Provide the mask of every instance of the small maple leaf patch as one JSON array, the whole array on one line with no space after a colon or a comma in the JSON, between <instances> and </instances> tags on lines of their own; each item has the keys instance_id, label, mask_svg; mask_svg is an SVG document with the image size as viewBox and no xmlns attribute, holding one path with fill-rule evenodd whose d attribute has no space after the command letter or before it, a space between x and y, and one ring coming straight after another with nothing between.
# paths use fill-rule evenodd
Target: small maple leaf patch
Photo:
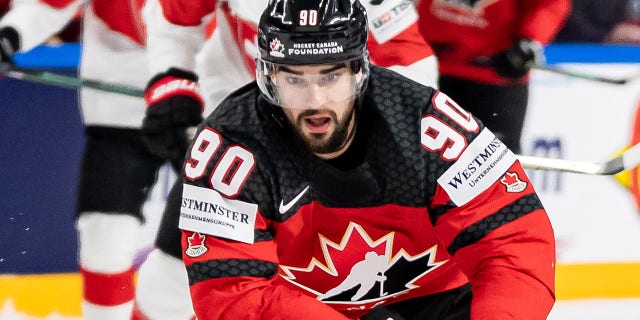
<instances>
[{"instance_id":1,"label":"small maple leaf patch","mask_svg":"<svg viewBox=\"0 0 640 320\"><path fill-rule=\"evenodd\" d=\"M202 255L208 251L208 249L205 245L205 240L206 236L199 234L201 233L194 232L191 236L187 237L188 247L185 251L185 255L192 257L198 257Z\"/></svg>"},{"instance_id":2,"label":"small maple leaf patch","mask_svg":"<svg viewBox=\"0 0 640 320\"><path fill-rule=\"evenodd\" d=\"M516 172L507 172L500 180L500 182L506 186L506 191L512 193L521 192L528 186L527 182L521 180Z\"/></svg>"}]
</instances>

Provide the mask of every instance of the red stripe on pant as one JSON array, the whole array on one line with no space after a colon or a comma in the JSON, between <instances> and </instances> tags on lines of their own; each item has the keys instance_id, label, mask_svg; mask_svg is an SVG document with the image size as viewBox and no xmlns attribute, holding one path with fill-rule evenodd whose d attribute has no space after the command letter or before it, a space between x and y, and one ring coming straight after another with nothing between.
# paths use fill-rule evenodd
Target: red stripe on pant
<instances>
[{"instance_id":1,"label":"red stripe on pant","mask_svg":"<svg viewBox=\"0 0 640 320\"><path fill-rule=\"evenodd\" d=\"M83 278L83 296L85 300L93 304L107 307L120 305L132 301L135 295L134 282L134 269L133 267L128 270L121 273L106 274L93 272L80 268L80 272Z\"/></svg>"}]
</instances>

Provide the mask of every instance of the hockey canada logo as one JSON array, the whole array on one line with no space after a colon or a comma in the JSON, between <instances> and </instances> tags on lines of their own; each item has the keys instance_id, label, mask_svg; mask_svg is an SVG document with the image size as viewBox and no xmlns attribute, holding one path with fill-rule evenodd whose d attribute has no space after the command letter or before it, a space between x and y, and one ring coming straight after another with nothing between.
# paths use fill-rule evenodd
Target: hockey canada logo
<instances>
[{"instance_id":1,"label":"hockey canada logo","mask_svg":"<svg viewBox=\"0 0 640 320\"><path fill-rule=\"evenodd\" d=\"M187 237L188 247L185 251L186 255L193 258L198 257L202 255L208 251L208 249L205 245L205 240L206 236L200 234L200 233L195 232L189 237Z\"/></svg>"},{"instance_id":2,"label":"hockey canada logo","mask_svg":"<svg viewBox=\"0 0 640 320\"><path fill-rule=\"evenodd\" d=\"M353 304L353 308L366 304L375 303L402 294L419 287L415 282L448 261L436 261L437 245L416 254L410 254L402 248L394 248L394 231L376 240L372 239L360 225L351 222L339 243L334 242L320 234L323 257L314 257L306 267L297 267L280 265L284 279L301 288L316 295L318 299L326 303L347 304Z\"/></svg>"},{"instance_id":3,"label":"hockey canada logo","mask_svg":"<svg viewBox=\"0 0 640 320\"><path fill-rule=\"evenodd\" d=\"M283 53L285 49L283 44L281 43L279 39L275 38L270 42L270 46L271 52L270 50L270 55L275 57L284 58L284 53Z\"/></svg>"},{"instance_id":4,"label":"hockey canada logo","mask_svg":"<svg viewBox=\"0 0 640 320\"><path fill-rule=\"evenodd\" d=\"M506 191L512 193L521 192L528 186L527 182L520 180L520 179L517 173L515 173L507 172L500 180L500 182L506 186Z\"/></svg>"}]
</instances>

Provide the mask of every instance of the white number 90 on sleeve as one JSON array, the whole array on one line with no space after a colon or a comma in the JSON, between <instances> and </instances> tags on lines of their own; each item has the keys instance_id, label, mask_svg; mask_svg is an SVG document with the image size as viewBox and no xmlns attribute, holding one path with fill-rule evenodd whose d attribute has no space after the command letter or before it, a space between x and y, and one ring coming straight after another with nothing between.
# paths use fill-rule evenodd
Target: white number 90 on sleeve
<instances>
[{"instance_id":1,"label":"white number 90 on sleeve","mask_svg":"<svg viewBox=\"0 0 640 320\"><path fill-rule=\"evenodd\" d=\"M440 119L431 115L427 115L421 119L421 142L424 148L430 151L439 151L443 159L449 161L456 160L467 146L468 142L463 134ZM452 120L457 124L468 132L478 132L479 125L469 112L463 109L446 95L438 91L432 100L434 107Z\"/></svg>"},{"instance_id":2,"label":"white number 90 on sleeve","mask_svg":"<svg viewBox=\"0 0 640 320\"><path fill-rule=\"evenodd\" d=\"M226 148L213 167L211 172L209 181L213 189L230 198L238 195L242 187L255 166L255 160L253 154L248 150L238 145L231 145ZM210 128L204 128L198 135L189 153L189 157L186 162L184 172L186 178L193 181L202 177L216 153L222 144L222 138L219 133Z\"/></svg>"}]
</instances>

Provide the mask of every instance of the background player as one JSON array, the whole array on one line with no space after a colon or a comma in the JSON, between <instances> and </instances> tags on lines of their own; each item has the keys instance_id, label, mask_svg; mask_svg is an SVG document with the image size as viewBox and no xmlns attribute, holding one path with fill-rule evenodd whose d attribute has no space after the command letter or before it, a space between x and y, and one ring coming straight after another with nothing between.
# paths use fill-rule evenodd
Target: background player
<instances>
[{"instance_id":1,"label":"background player","mask_svg":"<svg viewBox=\"0 0 640 320\"><path fill-rule=\"evenodd\" d=\"M77 208L77 226L79 242L79 267L83 282L83 319L130 319L134 293L134 262L143 219L141 209L156 178L158 170L165 161L149 152L144 142L140 128L145 112L145 104L142 99L87 89L80 89L80 101L85 128L85 143L80 178ZM145 37L141 17L142 0L110 0L78 1L29 0L14 2L11 9L0 22L0 40L4 57L9 57L15 52L27 51L46 40L67 24L81 7L85 6L82 24L82 50L79 69L80 77L128 85L142 88L149 78L146 53L144 47Z\"/></svg>"},{"instance_id":2,"label":"background player","mask_svg":"<svg viewBox=\"0 0 640 320\"><path fill-rule=\"evenodd\" d=\"M543 62L542 46L548 43L555 35L569 12L571 0L497 0L489 1L419 0L418 5L420 29L426 41L432 45L439 60L439 85L441 89L479 118L516 153L520 153L520 140L528 103L529 89L529 71L533 65Z\"/></svg>"}]
</instances>

